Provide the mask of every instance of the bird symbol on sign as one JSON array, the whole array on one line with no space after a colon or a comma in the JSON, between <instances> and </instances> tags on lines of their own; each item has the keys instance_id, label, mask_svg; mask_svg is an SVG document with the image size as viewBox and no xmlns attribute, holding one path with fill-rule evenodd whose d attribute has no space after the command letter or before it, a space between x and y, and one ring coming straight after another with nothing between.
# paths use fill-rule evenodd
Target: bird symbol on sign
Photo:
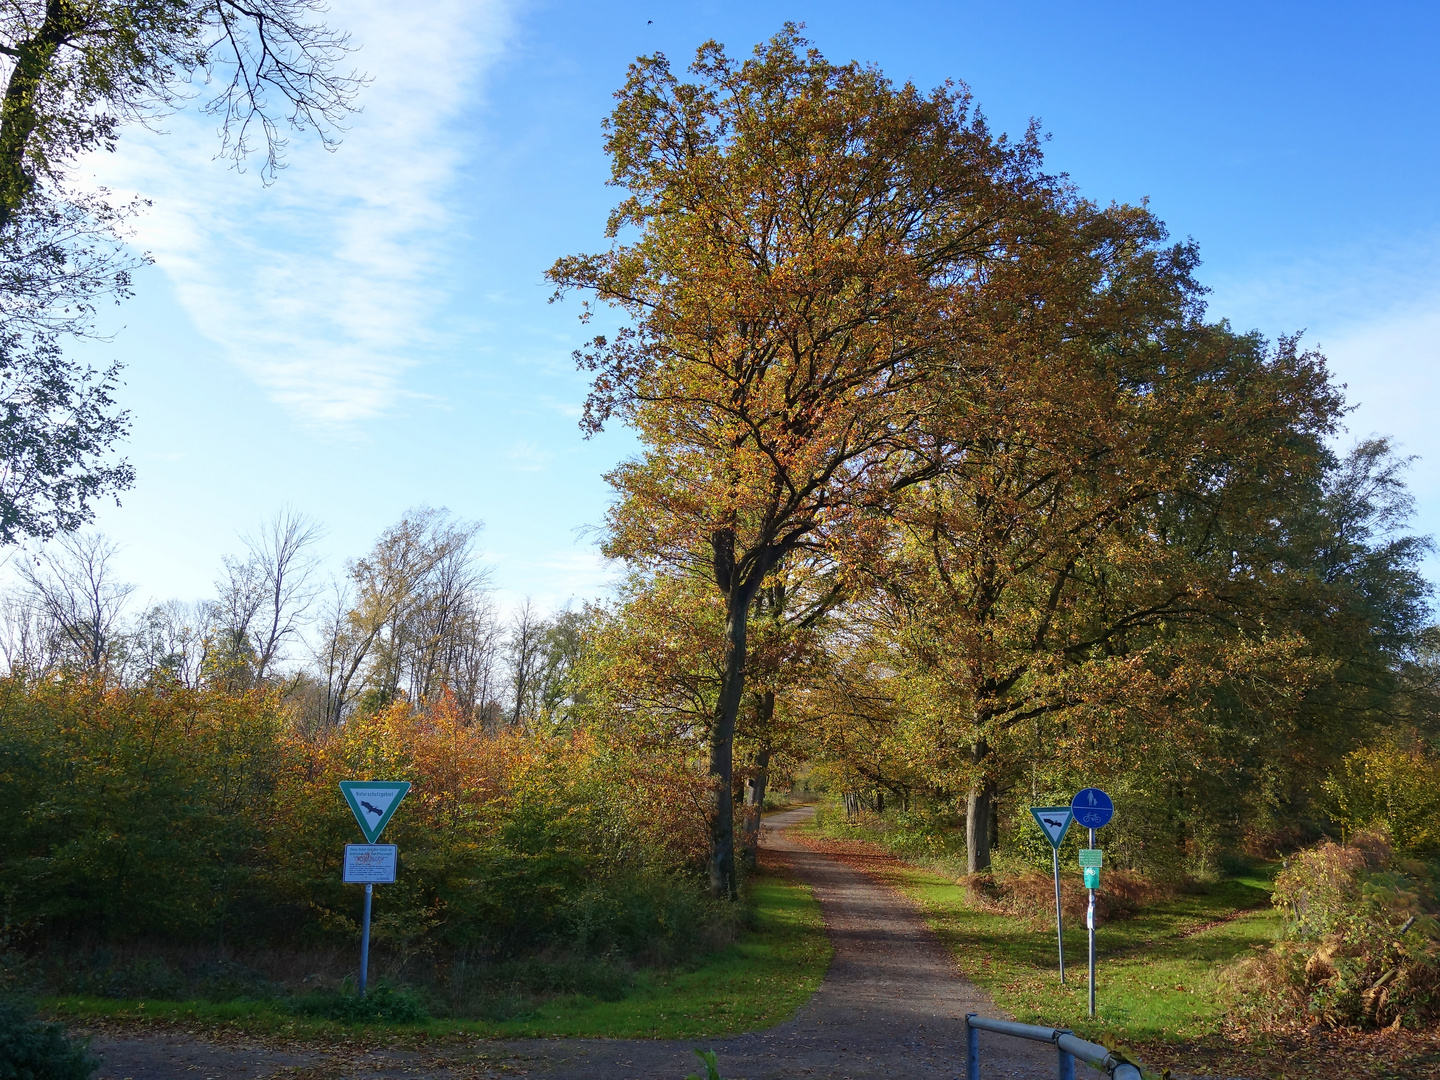
<instances>
[{"instance_id":1,"label":"bird symbol on sign","mask_svg":"<svg viewBox=\"0 0 1440 1080\"><path fill-rule=\"evenodd\" d=\"M384 811L364 800L360 800L361 807L367 812L379 816L383 816Z\"/></svg>"},{"instance_id":2,"label":"bird symbol on sign","mask_svg":"<svg viewBox=\"0 0 1440 1080\"><path fill-rule=\"evenodd\" d=\"M1063 822L1048 818L1042 818L1043 822L1048 825L1053 826L1058 828L1063 826Z\"/></svg>"}]
</instances>

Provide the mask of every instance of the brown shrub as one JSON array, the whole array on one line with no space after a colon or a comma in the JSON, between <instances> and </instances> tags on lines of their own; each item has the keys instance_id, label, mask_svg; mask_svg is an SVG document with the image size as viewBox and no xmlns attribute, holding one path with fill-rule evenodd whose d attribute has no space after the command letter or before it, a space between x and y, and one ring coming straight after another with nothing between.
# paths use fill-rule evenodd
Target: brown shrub
<instances>
[{"instance_id":1,"label":"brown shrub","mask_svg":"<svg viewBox=\"0 0 1440 1080\"><path fill-rule=\"evenodd\" d=\"M1054 916L1054 878L1038 870L1001 878L990 875L973 875L962 880L971 904L984 910L1018 916L1037 928L1052 923ZM1096 891L1096 910L1098 918L1105 920L1128 917L1146 905L1174 896L1174 887L1156 882L1135 871L1107 870L1102 875L1101 889ZM1061 908L1067 922L1083 920L1088 906L1088 893L1081 878L1073 874L1061 874Z\"/></svg>"}]
</instances>

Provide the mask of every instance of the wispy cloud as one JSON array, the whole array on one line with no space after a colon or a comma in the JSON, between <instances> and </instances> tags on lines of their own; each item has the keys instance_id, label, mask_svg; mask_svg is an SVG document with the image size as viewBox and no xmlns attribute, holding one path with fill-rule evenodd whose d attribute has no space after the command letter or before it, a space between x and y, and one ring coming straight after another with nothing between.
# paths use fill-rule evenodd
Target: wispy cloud
<instances>
[{"instance_id":1,"label":"wispy cloud","mask_svg":"<svg viewBox=\"0 0 1440 1080\"><path fill-rule=\"evenodd\" d=\"M268 190L253 171L240 176L212 158L218 145L212 119L186 112L167 119L161 134L129 130L118 154L96 161L97 180L121 193L138 191L156 204L139 225L138 244L152 252L199 330L302 422L322 426L345 425L382 414L407 394L403 374L435 342L434 319L445 299L444 268L454 252L449 204L468 150L460 122L476 98L477 83L501 53L511 29L505 0L433 0L422 9L381 0L359 0L332 13L361 47L354 63L373 78L339 151L331 155L301 135L292 140L290 166Z\"/></svg>"},{"instance_id":2,"label":"wispy cloud","mask_svg":"<svg viewBox=\"0 0 1440 1080\"><path fill-rule=\"evenodd\" d=\"M554 456L552 452L542 449L538 443L531 441L514 444L506 453L506 458L510 463L513 470L521 472L536 472L545 470Z\"/></svg>"}]
</instances>

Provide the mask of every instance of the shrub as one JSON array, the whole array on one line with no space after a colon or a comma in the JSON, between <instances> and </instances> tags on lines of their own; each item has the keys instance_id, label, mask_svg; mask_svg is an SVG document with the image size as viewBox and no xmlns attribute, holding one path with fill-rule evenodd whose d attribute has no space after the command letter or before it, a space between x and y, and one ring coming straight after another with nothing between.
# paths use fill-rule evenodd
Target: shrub
<instances>
[{"instance_id":1,"label":"shrub","mask_svg":"<svg viewBox=\"0 0 1440 1080\"><path fill-rule=\"evenodd\" d=\"M670 958L706 946L707 927L722 922L692 871L705 852L704 775L680 752L641 755L582 735L488 735L446 705L416 709L402 701L314 736L292 726L276 697L165 686L119 688L62 677L33 681L0 677L0 800L23 809L0 841L0 913L11 932L37 947L58 939L79 946L149 941L272 944L352 945L359 936L360 889L340 882L341 852L359 833L336 788L340 780L368 777L408 779L414 788L384 837L401 848L399 880L376 891L372 932L378 962L402 966L419 957L464 950L500 958L548 949ZM163 970L117 970L107 962L104 993L175 994Z\"/></svg>"},{"instance_id":2,"label":"shrub","mask_svg":"<svg viewBox=\"0 0 1440 1080\"><path fill-rule=\"evenodd\" d=\"M1011 875L974 875L964 879L971 902L991 910L1021 917L1034 927L1053 926L1055 897L1053 875L1046 873L1027 871ZM1173 895L1175 890L1168 884L1155 881L1137 872L1124 870L1106 870L1102 876L1102 886L1096 893L1096 912L1099 919L1106 920L1128 917L1147 905ZM1061 908L1068 924L1083 920L1088 909L1089 897L1081 876L1071 871L1061 874Z\"/></svg>"},{"instance_id":3,"label":"shrub","mask_svg":"<svg viewBox=\"0 0 1440 1080\"><path fill-rule=\"evenodd\" d=\"M1288 938L1240 967L1233 977L1242 1006L1251 1016L1267 1022L1318 1023L1331 1027L1423 1026L1440 1017L1440 925L1433 870L1423 864L1396 858L1382 835L1362 834L1349 846L1328 842L1297 855L1277 878L1273 901L1290 915Z\"/></svg>"},{"instance_id":4,"label":"shrub","mask_svg":"<svg viewBox=\"0 0 1440 1080\"><path fill-rule=\"evenodd\" d=\"M379 1023L394 1024L411 1024L424 1023L432 1017L420 997L411 991L392 987L384 982L378 982L368 988L365 997L360 997L353 987L344 987L337 991L323 991L293 999L290 1004L291 1011L299 1015L328 1019L349 1024Z\"/></svg>"},{"instance_id":5,"label":"shrub","mask_svg":"<svg viewBox=\"0 0 1440 1080\"><path fill-rule=\"evenodd\" d=\"M98 1069L100 1062L88 1053L88 1042L69 1039L60 1025L38 1021L30 1011L15 1001L0 999L0 1080L87 1080Z\"/></svg>"}]
</instances>

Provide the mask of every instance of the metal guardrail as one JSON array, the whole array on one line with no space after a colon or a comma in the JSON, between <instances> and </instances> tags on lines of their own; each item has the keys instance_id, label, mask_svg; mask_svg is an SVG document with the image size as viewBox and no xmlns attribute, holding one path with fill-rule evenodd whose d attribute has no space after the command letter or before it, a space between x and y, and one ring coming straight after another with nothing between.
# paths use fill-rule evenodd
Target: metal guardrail
<instances>
[{"instance_id":1,"label":"metal guardrail","mask_svg":"<svg viewBox=\"0 0 1440 1080\"><path fill-rule=\"evenodd\" d=\"M1032 1041L1052 1043L1057 1049L1057 1080L1075 1080L1075 1062L1077 1058L1094 1068L1101 1070L1114 1080L1143 1080L1140 1068L1103 1046L1080 1039L1069 1029L1058 1029L985 1018L971 1012L967 1017L966 1080L980 1080L979 1031L984 1030Z\"/></svg>"}]
</instances>

